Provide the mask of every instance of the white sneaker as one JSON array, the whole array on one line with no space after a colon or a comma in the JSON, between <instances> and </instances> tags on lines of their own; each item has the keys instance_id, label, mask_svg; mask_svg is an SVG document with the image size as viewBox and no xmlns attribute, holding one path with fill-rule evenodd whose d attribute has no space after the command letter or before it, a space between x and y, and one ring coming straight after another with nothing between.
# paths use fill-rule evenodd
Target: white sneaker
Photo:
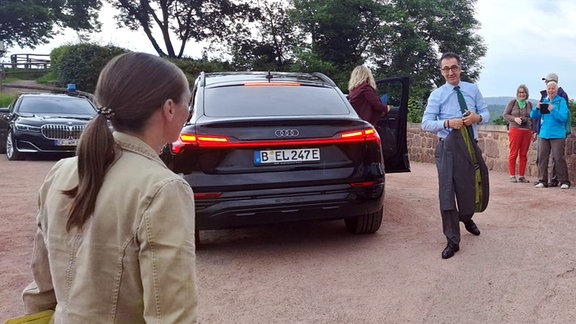
<instances>
[{"instance_id":1,"label":"white sneaker","mask_svg":"<svg viewBox=\"0 0 576 324\"><path fill-rule=\"evenodd\" d=\"M560 188L561 189L569 189L570 187L571 186L565 183L561 185Z\"/></svg>"},{"instance_id":2,"label":"white sneaker","mask_svg":"<svg viewBox=\"0 0 576 324\"><path fill-rule=\"evenodd\" d=\"M544 188L544 186L545 188L544 183L540 182L536 184L535 187L538 188Z\"/></svg>"}]
</instances>

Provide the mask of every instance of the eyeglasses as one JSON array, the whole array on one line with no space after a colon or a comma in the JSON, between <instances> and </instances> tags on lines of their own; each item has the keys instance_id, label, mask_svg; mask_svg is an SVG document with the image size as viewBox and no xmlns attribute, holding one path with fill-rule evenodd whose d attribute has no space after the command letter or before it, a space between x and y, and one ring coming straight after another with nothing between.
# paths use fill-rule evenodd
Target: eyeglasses
<instances>
[{"instance_id":1,"label":"eyeglasses","mask_svg":"<svg viewBox=\"0 0 576 324\"><path fill-rule=\"evenodd\" d=\"M460 66L454 65L450 67L445 67L441 68L442 73L447 74L451 71L452 73L456 73L460 70Z\"/></svg>"},{"instance_id":2,"label":"eyeglasses","mask_svg":"<svg viewBox=\"0 0 576 324\"><path fill-rule=\"evenodd\" d=\"M517 94L526 94L526 92L522 91L518 91Z\"/></svg>"}]
</instances>

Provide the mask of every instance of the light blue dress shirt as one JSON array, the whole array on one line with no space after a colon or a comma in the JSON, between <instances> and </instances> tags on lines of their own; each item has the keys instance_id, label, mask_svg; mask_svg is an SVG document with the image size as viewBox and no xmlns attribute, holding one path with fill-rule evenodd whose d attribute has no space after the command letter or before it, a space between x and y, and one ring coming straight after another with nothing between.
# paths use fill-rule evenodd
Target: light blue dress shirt
<instances>
[{"instance_id":1,"label":"light blue dress shirt","mask_svg":"<svg viewBox=\"0 0 576 324\"><path fill-rule=\"evenodd\" d=\"M444 124L445 120L457 118L462 118L462 114L458 100L456 91L452 85L446 83L433 91L429 96L427 105L423 115L422 124L422 130L429 132L435 132L439 138L444 139L452 129L450 128L444 128ZM459 86L467 105L468 110L476 113L482 116L482 120L479 124L485 124L489 122L490 117L490 113L484 99L476 85L468 82L460 81ZM475 124L472 124L474 132L474 136L477 140L478 135Z\"/></svg>"}]
</instances>

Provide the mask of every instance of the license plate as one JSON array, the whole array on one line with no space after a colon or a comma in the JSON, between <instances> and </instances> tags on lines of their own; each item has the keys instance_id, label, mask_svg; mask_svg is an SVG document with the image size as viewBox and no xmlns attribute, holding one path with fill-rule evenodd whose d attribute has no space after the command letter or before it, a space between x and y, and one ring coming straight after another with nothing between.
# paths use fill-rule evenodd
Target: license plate
<instances>
[{"instance_id":1,"label":"license plate","mask_svg":"<svg viewBox=\"0 0 576 324\"><path fill-rule=\"evenodd\" d=\"M59 140L55 140L55 145L58 146L77 146L79 141L78 139L57 139Z\"/></svg>"},{"instance_id":2,"label":"license plate","mask_svg":"<svg viewBox=\"0 0 576 324\"><path fill-rule=\"evenodd\" d=\"M269 164L281 164L292 163L313 162L320 161L320 152L319 148L307 148L305 149L293 149L273 150L269 150L255 151L254 158L254 162L256 165Z\"/></svg>"}]
</instances>

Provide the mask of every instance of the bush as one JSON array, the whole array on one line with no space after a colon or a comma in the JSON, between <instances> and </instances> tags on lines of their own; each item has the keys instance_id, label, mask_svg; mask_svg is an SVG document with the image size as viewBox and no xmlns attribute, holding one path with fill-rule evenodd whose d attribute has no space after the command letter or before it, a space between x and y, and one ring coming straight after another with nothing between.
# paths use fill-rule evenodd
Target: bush
<instances>
[{"instance_id":1,"label":"bush","mask_svg":"<svg viewBox=\"0 0 576 324\"><path fill-rule=\"evenodd\" d=\"M202 72L215 72L232 71L230 65L225 62L202 60L196 60L188 58L184 58L180 59L168 59L173 63L179 67L186 75L191 85L192 85L196 77Z\"/></svg>"},{"instance_id":2,"label":"bush","mask_svg":"<svg viewBox=\"0 0 576 324\"><path fill-rule=\"evenodd\" d=\"M58 79L63 85L71 83L76 85L77 89L90 93L94 92L101 69L114 57L120 54L128 52L128 50L109 45L103 46L87 43L73 45L65 45L52 51L51 56L52 66Z\"/></svg>"},{"instance_id":3,"label":"bush","mask_svg":"<svg viewBox=\"0 0 576 324\"><path fill-rule=\"evenodd\" d=\"M17 97L16 95L4 94L0 93L0 107L8 107L11 102Z\"/></svg>"},{"instance_id":4,"label":"bush","mask_svg":"<svg viewBox=\"0 0 576 324\"><path fill-rule=\"evenodd\" d=\"M421 123L423 115L425 108L424 102L423 101L418 99L411 96L408 101L408 115L407 120L408 122L417 123Z\"/></svg>"}]
</instances>

